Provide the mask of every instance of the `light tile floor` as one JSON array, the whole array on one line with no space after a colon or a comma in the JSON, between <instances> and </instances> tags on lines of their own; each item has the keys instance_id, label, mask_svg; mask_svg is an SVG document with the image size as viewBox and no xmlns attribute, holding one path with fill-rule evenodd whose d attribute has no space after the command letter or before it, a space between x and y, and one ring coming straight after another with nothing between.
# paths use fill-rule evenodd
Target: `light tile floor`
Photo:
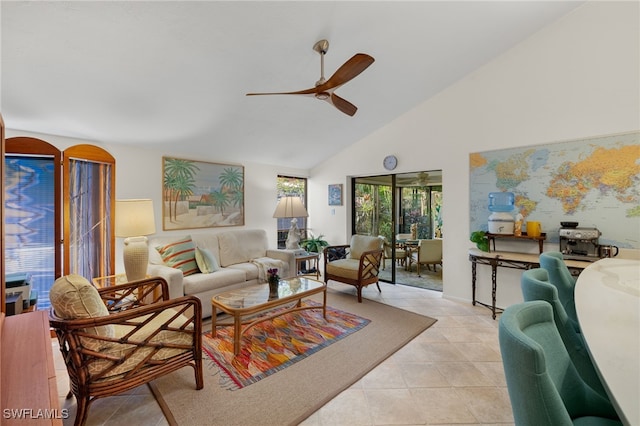
<instances>
[{"instance_id":1,"label":"light tile floor","mask_svg":"<svg viewBox=\"0 0 640 426\"><path fill-rule=\"evenodd\" d=\"M494 425L513 425L513 419L502 366L497 334L497 321L492 320L488 309L442 298L440 292L399 285L381 283L382 294L373 285L363 291L365 297L435 318L439 321L382 363L359 381L336 397L302 423L303 426L412 425L462 425L471 424ZM87 425L168 425L154 398L146 386L142 386L126 394L97 400L91 405ZM53 343L61 407L69 409L70 417L64 421L64 425L72 425L75 417L75 401L64 399L68 389L68 377L56 343ZM354 288L330 281L329 287L356 294Z\"/></svg>"}]
</instances>

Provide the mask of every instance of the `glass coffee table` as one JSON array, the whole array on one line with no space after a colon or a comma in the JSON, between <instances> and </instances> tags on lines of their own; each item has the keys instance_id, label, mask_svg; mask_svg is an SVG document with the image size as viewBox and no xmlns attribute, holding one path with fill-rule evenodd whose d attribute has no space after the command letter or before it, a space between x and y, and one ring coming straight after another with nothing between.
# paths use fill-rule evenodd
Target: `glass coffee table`
<instances>
[{"instance_id":1,"label":"glass coffee table","mask_svg":"<svg viewBox=\"0 0 640 426\"><path fill-rule=\"evenodd\" d=\"M279 280L278 295L270 298L269 286L267 283L261 284L256 284L222 293L212 297L212 336L216 337L216 327L234 325L233 342L235 355L239 354L242 334L258 323L269 320L286 313L309 309L322 309L323 316L326 320L326 284L320 281L303 277ZM323 293L323 301L321 306L302 306L302 299L318 293ZM233 322L217 321L216 317L219 310L232 316ZM292 305L288 308L272 313L266 311L288 304Z\"/></svg>"}]
</instances>

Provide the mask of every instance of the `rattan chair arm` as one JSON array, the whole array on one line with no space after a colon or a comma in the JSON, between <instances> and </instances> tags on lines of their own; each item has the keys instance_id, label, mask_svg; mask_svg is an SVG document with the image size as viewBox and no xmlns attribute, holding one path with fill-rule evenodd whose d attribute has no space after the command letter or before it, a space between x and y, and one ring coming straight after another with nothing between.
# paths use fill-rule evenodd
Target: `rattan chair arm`
<instances>
[{"instance_id":1,"label":"rattan chair arm","mask_svg":"<svg viewBox=\"0 0 640 426\"><path fill-rule=\"evenodd\" d=\"M359 260L359 268L358 272L359 276L359 280L365 278L369 278L369 276L366 277L362 274L368 273L372 277L377 276L379 271L380 266L383 254L383 249L372 250L363 252Z\"/></svg>"},{"instance_id":2,"label":"rattan chair arm","mask_svg":"<svg viewBox=\"0 0 640 426\"><path fill-rule=\"evenodd\" d=\"M129 309L135 307L153 304L162 301L169 300L168 284L162 277L152 277L117 285L109 286L98 289L98 293L105 303L109 311L117 311L121 310L123 305Z\"/></svg>"},{"instance_id":3,"label":"rattan chair arm","mask_svg":"<svg viewBox=\"0 0 640 426\"><path fill-rule=\"evenodd\" d=\"M52 308L49 313L50 325L54 328L66 330L73 330L84 329L88 327L95 327L118 324L132 324L131 320L152 314L161 312L170 308L179 308L178 312L183 313L186 317L191 319L194 327L201 328L201 321L196 319L201 318L201 311L202 309L200 300L194 296L185 296L178 298L124 310L113 313L107 316L69 320L60 319L55 314Z\"/></svg>"}]
</instances>

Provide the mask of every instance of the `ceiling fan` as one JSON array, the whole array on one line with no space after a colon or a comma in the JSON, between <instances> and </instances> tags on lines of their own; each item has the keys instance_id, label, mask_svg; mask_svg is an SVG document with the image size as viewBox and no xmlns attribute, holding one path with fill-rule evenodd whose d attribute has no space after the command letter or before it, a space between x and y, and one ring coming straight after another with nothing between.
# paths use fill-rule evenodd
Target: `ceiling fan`
<instances>
[{"instance_id":1,"label":"ceiling fan","mask_svg":"<svg viewBox=\"0 0 640 426\"><path fill-rule=\"evenodd\" d=\"M263 93L249 93L245 96L266 95L298 95L313 96L317 99L326 101L334 106L339 110L347 115L352 116L356 113L357 107L348 101L335 94L334 91L341 86L357 76L367 68L374 62L374 58L366 54L360 53L356 54L346 62L327 80L324 78L324 55L328 52L329 42L326 40L320 40L314 44L313 49L320 54L321 60L321 75L314 88L291 92Z\"/></svg>"},{"instance_id":2,"label":"ceiling fan","mask_svg":"<svg viewBox=\"0 0 640 426\"><path fill-rule=\"evenodd\" d=\"M415 181L415 183L419 186L427 186L429 182L429 174L425 172L419 172Z\"/></svg>"}]
</instances>

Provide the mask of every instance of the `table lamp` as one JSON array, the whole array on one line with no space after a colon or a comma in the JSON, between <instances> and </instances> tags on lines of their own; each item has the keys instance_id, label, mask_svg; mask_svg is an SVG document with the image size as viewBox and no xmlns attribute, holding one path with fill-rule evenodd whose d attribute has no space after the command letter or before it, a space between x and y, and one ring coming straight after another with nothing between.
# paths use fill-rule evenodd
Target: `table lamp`
<instances>
[{"instance_id":1,"label":"table lamp","mask_svg":"<svg viewBox=\"0 0 640 426\"><path fill-rule=\"evenodd\" d=\"M151 199L129 199L127 200L116 200L115 213L115 236L125 238L124 243L123 257L126 276L128 281L139 280L145 278L147 270L148 258L148 248L146 235L156 233L155 226L153 203Z\"/></svg>"},{"instance_id":2,"label":"table lamp","mask_svg":"<svg viewBox=\"0 0 640 426\"><path fill-rule=\"evenodd\" d=\"M286 249L301 250L299 243L300 238L299 231L297 227L297 217L308 217L308 213L302 203L302 201L299 197L285 196L280 198L273 215L274 218L292 218L290 227L286 243Z\"/></svg>"}]
</instances>

